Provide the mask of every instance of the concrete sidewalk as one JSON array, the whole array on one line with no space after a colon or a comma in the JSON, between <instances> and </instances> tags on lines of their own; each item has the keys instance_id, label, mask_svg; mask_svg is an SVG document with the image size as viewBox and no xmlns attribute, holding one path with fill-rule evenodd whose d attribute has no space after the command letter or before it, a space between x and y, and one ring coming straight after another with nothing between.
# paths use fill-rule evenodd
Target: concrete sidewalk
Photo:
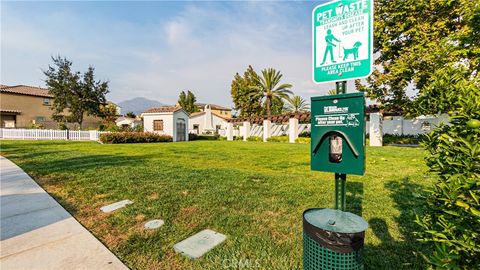
<instances>
[{"instance_id":1,"label":"concrete sidewalk","mask_svg":"<svg viewBox=\"0 0 480 270\"><path fill-rule=\"evenodd\" d=\"M4 157L0 157L0 212L1 216L0 235L1 239L0 246L0 266L1 270L14 269L129 269L98 240L78 222L59 204L29 177L26 173L13 163Z\"/></svg>"}]
</instances>

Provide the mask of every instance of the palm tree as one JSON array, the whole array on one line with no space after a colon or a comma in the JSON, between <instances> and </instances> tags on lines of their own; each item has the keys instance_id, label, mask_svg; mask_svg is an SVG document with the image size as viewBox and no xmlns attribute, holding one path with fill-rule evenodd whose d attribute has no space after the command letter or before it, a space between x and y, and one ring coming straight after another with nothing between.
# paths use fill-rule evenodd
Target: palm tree
<instances>
[{"instance_id":1,"label":"palm tree","mask_svg":"<svg viewBox=\"0 0 480 270\"><path fill-rule=\"evenodd\" d=\"M336 95L337 94L337 90L335 89L330 89L329 91L328 89L327 95Z\"/></svg>"},{"instance_id":2,"label":"palm tree","mask_svg":"<svg viewBox=\"0 0 480 270\"><path fill-rule=\"evenodd\" d=\"M283 84L279 85L281 79L283 75L278 71L273 68L270 68L262 70L262 76L255 77L256 84L259 91L256 95L259 95L260 98L265 100L267 115L270 116L271 114L271 108L273 98L286 99L291 93L290 88L292 88L292 84Z\"/></svg>"},{"instance_id":3,"label":"palm tree","mask_svg":"<svg viewBox=\"0 0 480 270\"><path fill-rule=\"evenodd\" d=\"M310 107L306 100L301 97L297 95L295 95L291 97L287 97L286 100L290 111L295 113L298 112L303 112L309 110Z\"/></svg>"}]
</instances>

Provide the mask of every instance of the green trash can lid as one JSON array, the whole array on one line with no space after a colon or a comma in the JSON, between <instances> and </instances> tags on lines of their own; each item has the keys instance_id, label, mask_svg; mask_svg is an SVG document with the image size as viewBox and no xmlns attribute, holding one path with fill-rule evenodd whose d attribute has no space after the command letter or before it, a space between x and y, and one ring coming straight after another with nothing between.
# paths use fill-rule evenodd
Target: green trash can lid
<instances>
[{"instance_id":1,"label":"green trash can lid","mask_svg":"<svg viewBox=\"0 0 480 270\"><path fill-rule=\"evenodd\" d=\"M356 233L365 231L368 227L368 223L361 217L351 213L333 209L310 209L304 212L304 217L307 222L323 230L341 233Z\"/></svg>"}]
</instances>

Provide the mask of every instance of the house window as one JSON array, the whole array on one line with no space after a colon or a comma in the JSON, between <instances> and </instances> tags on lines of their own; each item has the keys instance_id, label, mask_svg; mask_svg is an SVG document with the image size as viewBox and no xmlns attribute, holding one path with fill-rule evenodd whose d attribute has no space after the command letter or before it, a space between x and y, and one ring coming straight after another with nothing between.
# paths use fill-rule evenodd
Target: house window
<instances>
[{"instance_id":1,"label":"house window","mask_svg":"<svg viewBox=\"0 0 480 270\"><path fill-rule=\"evenodd\" d=\"M45 121L45 117L41 116L37 116L35 122L37 123L44 122Z\"/></svg>"},{"instance_id":2,"label":"house window","mask_svg":"<svg viewBox=\"0 0 480 270\"><path fill-rule=\"evenodd\" d=\"M163 120L154 120L153 123L153 130L156 131L163 131Z\"/></svg>"},{"instance_id":3,"label":"house window","mask_svg":"<svg viewBox=\"0 0 480 270\"><path fill-rule=\"evenodd\" d=\"M194 130L199 130L199 125L198 124L194 124L193 127Z\"/></svg>"},{"instance_id":4,"label":"house window","mask_svg":"<svg viewBox=\"0 0 480 270\"><path fill-rule=\"evenodd\" d=\"M50 103L50 98L43 98L43 105L48 106L52 105Z\"/></svg>"}]
</instances>

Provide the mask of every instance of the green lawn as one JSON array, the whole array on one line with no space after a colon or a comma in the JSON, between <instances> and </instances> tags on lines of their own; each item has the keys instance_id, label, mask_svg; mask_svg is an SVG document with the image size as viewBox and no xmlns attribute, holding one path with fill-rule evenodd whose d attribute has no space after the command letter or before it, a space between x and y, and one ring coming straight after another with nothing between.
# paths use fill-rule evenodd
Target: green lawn
<instances>
[{"instance_id":1,"label":"green lawn","mask_svg":"<svg viewBox=\"0 0 480 270\"><path fill-rule=\"evenodd\" d=\"M334 174L309 171L309 145L278 143L210 141L198 141L183 143L104 145L93 142L1 141L1 153L20 166L51 194L86 227L104 243L131 269L217 269L233 266L236 260L253 263L262 269L300 269L302 258L302 212L309 207L333 207ZM424 150L417 148L384 147L380 148L367 148L367 165L365 177L347 176L347 210L360 215L370 223L366 235L365 257L367 269L417 269L426 268L418 251L429 249L414 240L414 216L423 209L422 190L433 182L425 175L426 167L423 162ZM173 249L174 244L205 228L209 228L227 235L227 240L198 260L190 260L176 254ZM101 213L99 207L124 199L130 199L135 203L110 214ZM166 224L156 231L143 231L143 223L154 218L164 219Z\"/></svg>"}]
</instances>

